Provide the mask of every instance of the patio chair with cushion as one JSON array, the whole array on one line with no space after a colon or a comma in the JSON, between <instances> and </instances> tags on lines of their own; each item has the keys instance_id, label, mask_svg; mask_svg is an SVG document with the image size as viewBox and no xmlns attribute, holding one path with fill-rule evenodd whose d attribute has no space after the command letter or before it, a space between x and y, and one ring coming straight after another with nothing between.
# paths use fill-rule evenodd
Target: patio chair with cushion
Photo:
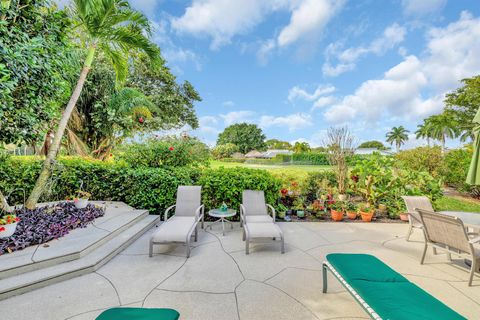
<instances>
[{"instance_id":1,"label":"patio chair with cushion","mask_svg":"<svg viewBox=\"0 0 480 320\"><path fill-rule=\"evenodd\" d=\"M159 244L178 243L185 243L187 247L187 259L190 255L190 241L193 234L196 242L198 238L198 224L204 216L204 207L201 203L201 186L178 186L176 204L167 208L164 214L164 222L153 234L150 240L149 255L152 258L153 250L153 245ZM168 214L174 207L175 209L174 215L168 219Z\"/></svg>"},{"instance_id":2,"label":"patio chair with cushion","mask_svg":"<svg viewBox=\"0 0 480 320\"><path fill-rule=\"evenodd\" d=\"M270 238L274 240L279 238L281 242L281 253L285 253L284 244L284 239L282 230L275 223L275 209L270 205L265 203L264 191L245 190L242 195L242 203L240 206L240 217L241 225L243 225L243 240L246 241L246 254L249 254L249 245L251 240L261 238ZM272 216L268 215L268 209L270 209Z\"/></svg>"},{"instance_id":3,"label":"patio chair with cushion","mask_svg":"<svg viewBox=\"0 0 480 320\"><path fill-rule=\"evenodd\" d=\"M178 320L180 315L177 311L172 309L156 308L111 308L101 313L95 320Z\"/></svg>"},{"instance_id":4,"label":"patio chair with cushion","mask_svg":"<svg viewBox=\"0 0 480 320\"><path fill-rule=\"evenodd\" d=\"M431 203L429 198L425 196L401 196L404 201L407 209L407 213L409 214L409 228L406 237L406 239L408 242L414 228L421 229L423 228L420 217L416 210L416 209L420 209L430 211L434 211Z\"/></svg>"},{"instance_id":5,"label":"patio chair with cushion","mask_svg":"<svg viewBox=\"0 0 480 320\"><path fill-rule=\"evenodd\" d=\"M326 260L323 264L323 293L327 293L327 269L333 274L364 309L372 319L412 320L467 319L462 316L411 282L374 256L366 254L333 253L326 256Z\"/></svg>"},{"instance_id":6,"label":"patio chair with cushion","mask_svg":"<svg viewBox=\"0 0 480 320\"><path fill-rule=\"evenodd\" d=\"M423 264L425 259L427 249L429 245L439 250L446 252L449 260L451 259L451 253L465 259L471 260L471 266L468 284L471 287L474 274L480 265L480 246L474 246L480 242L480 237L470 239L463 223L459 218L424 210L417 209L424 227L424 232L426 240L423 253L421 259L421 264Z\"/></svg>"}]
</instances>

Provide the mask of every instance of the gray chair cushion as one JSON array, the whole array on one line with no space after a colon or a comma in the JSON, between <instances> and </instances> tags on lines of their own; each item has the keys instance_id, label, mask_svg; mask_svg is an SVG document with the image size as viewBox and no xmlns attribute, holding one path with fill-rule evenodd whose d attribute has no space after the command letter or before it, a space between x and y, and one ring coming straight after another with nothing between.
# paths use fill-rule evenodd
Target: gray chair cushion
<instances>
[{"instance_id":1,"label":"gray chair cushion","mask_svg":"<svg viewBox=\"0 0 480 320\"><path fill-rule=\"evenodd\" d=\"M247 224L246 227L248 231L248 237L249 239L256 238L263 238L280 237L282 236L282 232L280 228L275 224L270 222L271 223L255 223Z\"/></svg>"},{"instance_id":2,"label":"gray chair cushion","mask_svg":"<svg viewBox=\"0 0 480 320\"><path fill-rule=\"evenodd\" d=\"M256 223L269 222L273 222L273 218L271 216L267 215L256 215L252 216L245 216L245 222L248 223Z\"/></svg>"},{"instance_id":3,"label":"gray chair cushion","mask_svg":"<svg viewBox=\"0 0 480 320\"><path fill-rule=\"evenodd\" d=\"M152 239L154 243L170 242L186 242L187 237L189 232L192 228L196 221L196 219L194 216L190 217L180 216L173 216L168 220L161 225L156 232L152 235Z\"/></svg>"},{"instance_id":4,"label":"gray chair cushion","mask_svg":"<svg viewBox=\"0 0 480 320\"><path fill-rule=\"evenodd\" d=\"M260 215L268 215L265 199L263 191L244 190L242 196L242 203L245 208L246 212L243 214L247 216Z\"/></svg>"},{"instance_id":5,"label":"gray chair cushion","mask_svg":"<svg viewBox=\"0 0 480 320\"><path fill-rule=\"evenodd\" d=\"M175 216L190 216L194 217L196 211L201 204L201 186L179 186L177 192L177 197L175 211Z\"/></svg>"}]
</instances>

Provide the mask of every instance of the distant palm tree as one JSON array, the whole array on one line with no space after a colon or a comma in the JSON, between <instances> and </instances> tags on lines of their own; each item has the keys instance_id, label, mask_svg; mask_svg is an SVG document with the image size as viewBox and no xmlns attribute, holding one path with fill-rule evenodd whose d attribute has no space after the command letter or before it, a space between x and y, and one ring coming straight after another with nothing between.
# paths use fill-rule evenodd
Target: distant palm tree
<instances>
[{"instance_id":1,"label":"distant palm tree","mask_svg":"<svg viewBox=\"0 0 480 320\"><path fill-rule=\"evenodd\" d=\"M430 146L430 140L431 138L430 134L430 129L427 124L426 122L423 123L417 126L418 129L415 132L417 140L418 139L426 139L427 141L428 146Z\"/></svg>"},{"instance_id":2,"label":"distant palm tree","mask_svg":"<svg viewBox=\"0 0 480 320\"><path fill-rule=\"evenodd\" d=\"M386 134L386 135L387 140L386 141L392 145L395 143L397 152L398 152L401 146L404 142L408 140L408 135L409 131L402 126L398 126L400 127L393 127L391 131Z\"/></svg>"},{"instance_id":3,"label":"distant palm tree","mask_svg":"<svg viewBox=\"0 0 480 320\"><path fill-rule=\"evenodd\" d=\"M133 50L140 50L144 52L152 59L156 60L159 56L159 49L143 33L150 34L150 22L142 13L132 9L127 0L73 0L71 11L72 20L79 33L79 42L86 51L86 57L78 80L56 130L54 138L35 185L26 203L27 208L33 209L45 188L53 167L65 131L69 120L76 103L79 98L88 74L93 65L96 49L100 49L111 62L116 74L117 83L123 83L127 77L129 53Z\"/></svg>"},{"instance_id":4,"label":"distant palm tree","mask_svg":"<svg viewBox=\"0 0 480 320\"><path fill-rule=\"evenodd\" d=\"M455 120L447 113L440 114L431 116L423 121L426 128L427 133L430 138L440 141L442 148L442 152L445 152L445 147L446 139L449 138L451 139L456 137L458 134L458 126Z\"/></svg>"}]
</instances>

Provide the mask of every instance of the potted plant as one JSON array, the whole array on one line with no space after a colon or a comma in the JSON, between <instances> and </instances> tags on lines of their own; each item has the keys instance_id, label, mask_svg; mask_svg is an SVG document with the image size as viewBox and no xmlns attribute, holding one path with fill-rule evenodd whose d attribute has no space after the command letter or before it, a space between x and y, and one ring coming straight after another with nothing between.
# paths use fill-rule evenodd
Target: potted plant
<instances>
[{"instance_id":1,"label":"potted plant","mask_svg":"<svg viewBox=\"0 0 480 320\"><path fill-rule=\"evenodd\" d=\"M82 209L87 207L89 199L91 196L91 194L87 192L80 190L79 190L75 193L77 194L73 196L73 200L74 204L77 209Z\"/></svg>"},{"instance_id":2,"label":"potted plant","mask_svg":"<svg viewBox=\"0 0 480 320\"><path fill-rule=\"evenodd\" d=\"M277 216L282 219L284 219L287 211L288 210L287 207L280 203L279 205L278 203L278 208L277 212L278 212Z\"/></svg>"},{"instance_id":3,"label":"potted plant","mask_svg":"<svg viewBox=\"0 0 480 320\"><path fill-rule=\"evenodd\" d=\"M347 216L349 220L354 220L357 218L358 212L357 214L358 207L356 203L349 201L351 202L347 202L345 207Z\"/></svg>"},{"instance_id":4,"label":"potted plant","mask_svg":"<svg viewBox=\"0 0 480 320\"><path fill-rule=\"evenodd\" d=\"M303 198L299 196L299 197L296 198L294 202L294 209L296 210L296 214L298 218L303 218L305 217L305 213L304 208L305 210Z\"/></svg>"},{"instance_id":5,"label":"potted plant","mask_svg":"<svg viewBox=\"0 0 480 320\"><path fill-rule=\"evenodd\" d=\"M16 215L12 214L7 214L0 218L0 238L6 238L11 236L15 233L18 223L20 220Z\"/></svg>"},{"instance_id":6,"label":"potted plant","mask_svg":"<svg viewBox=\"0 0 480 320\"><path fill-rule=\"evenodd\" d=\"M364 203L359 206L359 211L363 222L371 222L372 219L374 214L374 209L372 205L368 203Z\"/></svg>"},{"instance_id":7,"label":"potted plant","mask_svg":"<svg viewBox=\"0 0 480 320\"><path fill-rule=\"evenodd\" d=\"M332 220L337 221L342 221L345 209L345 203L344 203L340 201L336 201L336 202L330 205L331 212L331 216Z\"/></svg>"}]
</instances>

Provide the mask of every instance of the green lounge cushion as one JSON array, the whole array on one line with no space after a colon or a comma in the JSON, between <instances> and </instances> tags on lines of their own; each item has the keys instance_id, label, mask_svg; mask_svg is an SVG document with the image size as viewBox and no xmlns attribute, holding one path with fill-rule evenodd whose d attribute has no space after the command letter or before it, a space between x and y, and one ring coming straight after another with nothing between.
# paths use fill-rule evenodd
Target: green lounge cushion
<instances>
[{"instance_id":1,"label":"green lounge cushion","mask_svg":"<svg viewBox=\"0 0 480 320\"><path fill-rule=\"evenodd\" d=\"M354 280L365 280L383 282L408 282L408 280L394 270L372 255L362 254L349 254L335 253L333 254L328 254L326 258L329 263L338 271L347 282Z\"/></svg>"},{"instance_id":2,"label":"green lounge cushion","mask_svg":"<svg viewBox=\"0 0 480 320\"><path fill-rule=\"evenodd\" d=\"M111 308L101 313L95 320L178 320L180 315L176 310L163 308Z\"/></svg>"},{"instance_id":3,"label":"green lounge cushion","mask_svg":"<svg viewBox=\"0 0 480 320\"><path fill-rule=\"evenodd\" d=\"M453 310L408 280L374 256L365 254L328 254L327 260L343 278L362 298L382 319L397 320L414 320L418 319L426 320L443 319L447 320L454 319L466 319Z\"/></svg>"}]
</instances>

